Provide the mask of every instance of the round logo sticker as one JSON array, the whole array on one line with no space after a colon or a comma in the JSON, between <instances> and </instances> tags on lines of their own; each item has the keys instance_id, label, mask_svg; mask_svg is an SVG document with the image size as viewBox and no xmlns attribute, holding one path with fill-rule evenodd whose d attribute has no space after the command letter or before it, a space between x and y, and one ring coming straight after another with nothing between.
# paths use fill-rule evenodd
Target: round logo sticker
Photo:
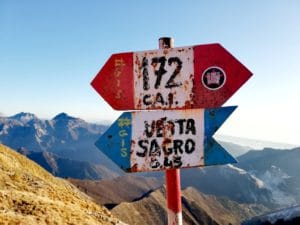
<instances>
[{"instance_id":1,"label":"round logo sticker","mask_svg":"<svg viewBox=\"0 0 300 225\"><path fill-rule=\"evenodd\" d=\"M222 88L226 81L226 75L223 69L222 69L219 67L213 66L208 68L203 72L202 77L202 82L205 87L210 90L216 90Z\"/></svg>"}]
</instances>

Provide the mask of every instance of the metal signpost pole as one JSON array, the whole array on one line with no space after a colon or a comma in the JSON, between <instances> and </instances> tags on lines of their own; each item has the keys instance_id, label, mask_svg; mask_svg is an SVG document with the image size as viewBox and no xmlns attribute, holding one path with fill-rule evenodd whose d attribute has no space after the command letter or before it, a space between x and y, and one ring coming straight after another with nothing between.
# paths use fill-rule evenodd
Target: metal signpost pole
<instances>
[{"instance_id":1,"label":"metal signpost pole","mask_svg":"<svg viewBox=\"0 0 300 225\"><path fill-rule=\"evenodd\" d=\"M180 173L180 169L168 169L170 170L166 170L165 174L166 180L166 191L167 207L168 221L168 225L182 225L182 215L181 194ZM160 49L169 48L173 48L174 46L174 39L167 37L163 37L159 39L159 47Z\"/></svg>"}]
</instances>

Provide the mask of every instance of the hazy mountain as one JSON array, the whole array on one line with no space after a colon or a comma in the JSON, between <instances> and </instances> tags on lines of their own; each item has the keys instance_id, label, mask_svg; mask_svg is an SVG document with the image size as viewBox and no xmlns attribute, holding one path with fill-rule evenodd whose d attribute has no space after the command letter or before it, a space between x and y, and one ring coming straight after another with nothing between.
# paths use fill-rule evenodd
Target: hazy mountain
<instances>
[{"instance_id":1,"label":"hazy mountain","mask_svg":"<svg viewBox=\"0 0 300 225\"><path fill-rule=\"evenodd\" d=\"M273 197L276 202L282 207L300 203L300 166L299 162L300 156L300 148L297 148L290 150L283 151L268 148L261 151L250 151L244 155L237 158L239 162L237 166L246 170L258 177L260 179L264 181L265 185L268 189L272 191Z\"/></svg>"},{"instance_id":2,"label":"hazy mountain","mask_svg":"<svg viewBox=\"0 0 300 225\"><path fill-rule=\"evenodd\" d=\"M124 224L117 219L106 209L95 204L90 198L68 182L62 179L56 178L35 163L18 153L0 144L0 218L1 224L26 224L30 225L41 224L97 224L101 225Z\"/></svg>"},{"instance_id":3,"label":"hazy mountain","mask_svg":"<svg viewBox=\"0 0 300 225\"><path fill-rule=\"evenodd\" d=\"M232 156L237 157L244 154L250 150L252 149L250 147L238 145L234 143L222 141L219 141L219 142Z\"/></svg>"},{"instance_id":4,"label":"hazy mountain","mask_svg":"<svg viewBox=\"0 0 300 225\"><path fill-rule=\"evenodd\" d=\"M183 217L183 224L188 225L217 225L240 224L241 221L245 219L266 211L267 210L263 206L255 205L238 204L225 198L219 199L215 197L202 194L192 188L187 188L182 193ZM167 224L166 206L165 197L165 188L161 188L150 193L140 200L130 203L122 203L114 208L112 209L112 213L127 223L134 225L148 225L152 224L159 225Z\"/></svg>"},{"instance_id":5,"label":"hazy mountain","mask_svg":"<svg viewBox=\"0 0 300 225\"><path fill-rule=\"evenodd\" d=\"M116 177L119 175L103 166L96 164L91 163L84 161L79 161L60 157L53 153L45 151L39 152L32 152L22 148L17 150L20 153L26 156L37 163L49 172L56 176L64 178L90 179L102 179Z\"/></svg>"},{"instance_id":6,"label":"hazy mountain","mask_svg":"<svg viewBox=\"0 0 300 225\"><path fill-rule=\"evenodd\" d=\"M155 178L139 177L132 175L127 175L112 179L108 179L95 181L89 180L82 180L70 179L68 180L81 190L87 194L95 199L97 203L107 206L109 208L111 208L118 204L122 202L131 202L143 197L143 196L157 188L163 185L164 183Z\"/></svg>"},{"instance_id":7,"label":"hazy mountain","mask_svg":"<svg viewBox=\"0 0 300 225\"><path fill-rule=\"evenodd\" d=\"M190 186L195 187L199 191L208 194L219 196L223 196L238 202L241 203L256 203L263 204L268 207L276 207L275 201L273 199L271 190L266 188L264 182L253 175L244 170L232 165L220 165L216 166L193 168L189 168L181 169L181 185L183 189ZM165 177L163 172L157 172L153 173L141 173L141 175L147 176L154 177L164 182Z\"/></svg>"},{"instance_id":8,"label":"hazy mountain","mask_svg":"<svg viewBox=\"0 0 300 225\"><path fill-rule=\"evenodd\" d=\"M246 171L236 167L232 165L225 165L223 166L219 166L199 168L187 169L181 170L181 182L183 188L190 186L194 187L198 190L206 194L210 194L218 196L224 196L229 198L240 203L258 203L263 204L269 207L274 207L274 204L271 191L266 188L263 182L254 176L250 174Z\"/></svg>"},{"instance_id":9,"label":"hazy mountain","mask_svg":"<svg viewBox=\"0 0 300 225\"><path fill-rule=\"evenodd\" d=\"M226 135L217 135L219 134L215 135L215 138L220 141L233 143L238 145L246 147L257 150L261 150L265 148L287 149L296 148L294 147L299 147L299 145L294 145L292 144L275 142L271 141L259 140L248 138L237 137Z\"/></svg>"},{"instance_id":10,"label":"hazy mountain","mask_svg":"<svg viewBox=\"0 0 300 225\"><path fill-rule=\"evenodd\" d=\"M106 126L88 123L81 119L72 117L64 113L59 114L50 120L42 120L38 118L33 114L29 113L20 113L10 117L0 117L0 142L14 149L25 148L31 151L41 152L42 151L46 151L54 153L64 158L82 161L87 161L93 163L101 164L107 168L120 174L124 173L100 151L95 147L94 143L107 128Z\"/></svg>"},{"instance_id":11,"label":"hazy mountain","mask_svg":"<svg viewBox=\"0 0 300 225\"><path fill-rule=\"evenodd\" d=\"M291 225L299 225L300 223L300 206L294 206L292 207L283 209L268 213L261 216L255 217L254 218L249 220L242 223L242 225Z\"/></svg>"}]
</instances>

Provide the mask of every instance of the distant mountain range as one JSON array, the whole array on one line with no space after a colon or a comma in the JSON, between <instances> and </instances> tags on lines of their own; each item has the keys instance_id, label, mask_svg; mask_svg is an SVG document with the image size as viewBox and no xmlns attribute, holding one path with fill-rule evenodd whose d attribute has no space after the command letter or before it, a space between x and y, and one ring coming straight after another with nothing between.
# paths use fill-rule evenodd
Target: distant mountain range
<instances>
[{"instance_id":1,"label":"distant mountain range","mask_svg":"<svg viewBox=\"0 0 300 225\"><path fill-rule=\"evenodd\" d=\"M0 117L0 142L14 149L24 148L30 151L39 152L47 151L53 153L62 158L99 164L110 170L111 170L120 175L124 173L100 151L95 147L94 143L107 128L107 126L88 123L81 119L72 117L62 112L50 120L43 120L38 118L33 114L23 112L10 117Z\"/></svg>"},{"instance_id":2,"label":"distant mountain range","mask_svg":"<svg viewBox=\"0 0 300 225\"><path fill-rule=\"evenodd\" d=\"M83 161L94 164L99 164L114 173L120 175L124 175L124 172L101 152L95 147L94 143L108 127L103 125L88 123L81 119L70 116L65 113L61 113L55 116L53 119L47 120L40 119L32 113L26 113L22 112L9 117L0 117L0 142L14 149L19 149L24 148L31 152L48 152L53 153L57 156L53 158L76 160L71 162L73 164L77 161ZM222 145L228 149L234 156L238 156L248 151L249 147L240 146L233 143L226 142L222 142ZM91 179L91 178L95 179L106 176L105 174L101 175L101 174L91 176L91 173L87 173L86 178ZM32 159L39 163L40 163L41 158L39 159L36 154ZM65 174L55 172L52 167L52 172L58 176L64 176ZM72 176L74 178L82 178L82 176ZM40 155L40 157L44 157L48 154L44 153L44 155ZM60 171L65 170L60 167ZM84 166L82 162L80 166Z\"/></svg>"},{"instance_id":3,"label":"distant mountain range","mask_svg":"<svg viewBox=\"0 0 300 225\"><path fill-rule=\"evenodd\" d=\"M246 170L253 175L257 177L264 182L265 187L272 191L273 198L277 204L278 204L282 207L285 206L289 206L300 203L300 165L299 161L300 157L300 148L296 148L289 150L284 151L273 149L267 148L261 151L251 151L237 158L239 162L237 166Z\"/></svg>"},{"instance_id":4,"label":"distant mountain range","mask_svg":"<svg viewBox=\"0 0 300 225\"><path fill-rule=\"evenodd\" d=\"M219 196L224 196L237 202L242 203L254 203L263 204L269 208L275 207L274 202L272 196L272 192L265 187L263 181L260 180L246 171L232 165L225 165L223 166L218 166L201 168L185 169L181 170L181 182L183 188L191 186L204 193Z\"/></svg>"},{"instance_id":5,"label":"distant mountain range","mask_svg":"<svg viewBox=\"0 0 300 225\"><path fill-rule=\"evenodd\" d=\"M13 148L18 149L29 158L35 161L56 176L84 179L102 179L113 178L122 180L122 178L115 178L125 174L122 171L95 147L94 143L107 128L107 126L88 123L78 118L72 117L64 113L59 114L50 120L42 120L30 113L20 113L10 117L0 117L0 142ZM229 165L200 168L182 169L181 171L182 187L187 187L192 186L203 193L227 197L240 203L259 203L272 208L288 206L292 204L300 203L300 190L299 165L298 161L300 152L300 148L288 151L281 151L273 149L266 149L262 151L253 151L246 145L242 146L233 142L234 138L220 142L226 149L238 158L239 163L233 166ZM154 173L140 173L136 176L141 176L156 177L159 183L164 183L164 177L162 172L156 172ZM142 191L151 190L150 185Z\"/></svg>"},{"instance_id":6,"label":"distant mountain range","mask_svg":"<svg viewBox=\"0 0 300 225\"><path fill-rule=\"evenodd\" d=\"M94 180L95 179L106 179L119 176L114 172L99 164L96 164L85 161L79 161L61 157L53 153L47 151L35 152L29 151L24 148L21 148L16 151L26 156L40 165L53 175L64 178L88 179Z\"/></svg>"}]
</instances>

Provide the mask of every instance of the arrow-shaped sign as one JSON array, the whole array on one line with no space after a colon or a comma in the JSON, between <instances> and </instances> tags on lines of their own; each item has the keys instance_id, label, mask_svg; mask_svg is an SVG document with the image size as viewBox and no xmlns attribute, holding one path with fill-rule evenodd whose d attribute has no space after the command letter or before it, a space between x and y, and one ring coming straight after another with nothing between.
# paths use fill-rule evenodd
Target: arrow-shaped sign
<instances>
[{"instance_id":1,"label":"arrow-shaped sign","mask_svg":"<svg viewBox=\"0 0 300 225\"><path fill-rule=\"evenodd\" d=\"M101 137L96 143L96 146L125 171L130 172L155 171L173 168L178 168L204 166L220 164L235 163L236 161L227 151L213 139L212 136L235 109L235 105L230 107L226 107L210 109L193 109L185 110L137 112L124 112Z\"/></svg>"},{"instance_id":2,"label":"arrow-shaped sign","mask_svg":"<svg viewBox=\"0 0 300 225\"><path fill-rule=\"evenodd\" d=\"M113 54L95 77L91 84L98 93L116 110L165 109L184 109L220 107L225 102L251 77L252 73L226 50L219 44L206 44L194 46L147 51Z\"/></svg>"}]
</instances>

